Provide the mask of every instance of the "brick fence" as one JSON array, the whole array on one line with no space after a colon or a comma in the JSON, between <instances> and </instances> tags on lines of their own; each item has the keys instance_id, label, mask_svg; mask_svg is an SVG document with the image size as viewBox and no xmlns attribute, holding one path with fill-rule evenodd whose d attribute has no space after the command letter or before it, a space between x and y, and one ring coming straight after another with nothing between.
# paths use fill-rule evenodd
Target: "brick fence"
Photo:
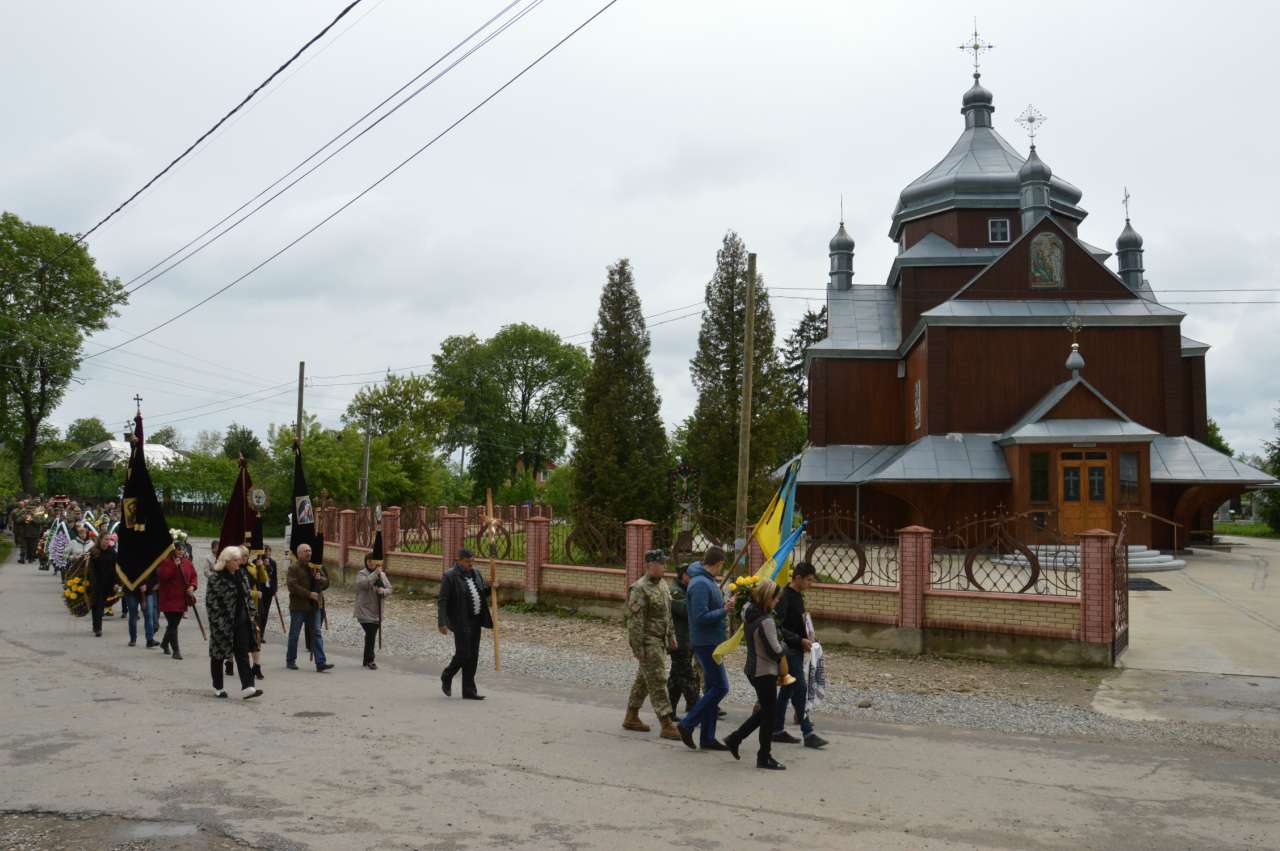
<instances>
[{"instance_id":1,"label":"brick fence","mask_svg":"<svg viewBox=\"0 0 1280 851\"><path fill-rule=\"evenodd\" d=\"M932 588L933 532L915 525L897 532L900 569L896 585L816 584L806 596L821 641L828 644L846 644L904 652L1021 659L1061 664L1113 666L1119 599L1114 574L1115 535L1100 529L1080 534L1078 593L1057 596ZM556 564L547 560L550 519L534 517L527 520L528 556L522 561L498 560L496 566L500 600L568 606L608 617L620 617L629 583L642 574L643 553L652 546L654 526L646 519L627 522L625 568ZM398 550L400 509L393 507L383 510L382 527L387 572L409 591L434 593L445 565L441 556ZM335 580L345 582L359 569L370 548L354 545L354 511L346 510L330 520L339 540L326 547L326 563L341 570ZM444 553L453 553L462 545L465 516L447 512L439 517ZM753 565L761 559L753 552Z\"/></svg>"}]
</instances>

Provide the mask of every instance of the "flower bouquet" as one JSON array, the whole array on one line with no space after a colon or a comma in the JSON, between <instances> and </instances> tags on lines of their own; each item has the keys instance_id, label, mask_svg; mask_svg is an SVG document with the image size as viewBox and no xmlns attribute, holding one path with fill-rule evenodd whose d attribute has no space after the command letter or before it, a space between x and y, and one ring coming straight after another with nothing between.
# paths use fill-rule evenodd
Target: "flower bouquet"
<instances>
[{"instance_id":1,"label":"flower bouquet","mask_svg":"<svg viewBox=\"0 0 1280 851\"><path fill-rule=\"evenodd\" d=\"M89 586L87 580L79 575L66 579L63 588L64 602L71 613L77 617L83 617L89 613Z\"/></svg>"},{"instance_id":2,"label":"flower bouquet","mask_svg":"<svg viewBox=\"0 0 1280 851\"><path fill-rule=\"evenodd\" d=\"M755 575L746 575L735 578L727 587L728 593L733 596L733 610L735 618L738 622L742 621L743 610L750 599L750 594L761 581L760 577Z\"/></svg>"}]
</instances>

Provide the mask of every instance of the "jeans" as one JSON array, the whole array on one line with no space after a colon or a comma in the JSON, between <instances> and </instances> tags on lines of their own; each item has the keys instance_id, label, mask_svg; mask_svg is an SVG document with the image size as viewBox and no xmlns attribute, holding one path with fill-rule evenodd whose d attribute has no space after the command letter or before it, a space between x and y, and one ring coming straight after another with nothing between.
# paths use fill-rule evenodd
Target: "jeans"
<instances>
[{"instance_id":1,"label":"jeans","mask_svg":"<svg viewBox=\"0 0 1280 851\"><path fill-rule=\"evenodd\" d=\"M795 683L783 687L778 694L779 711L777 712L773 730L774 734L782 733L785 728L786 705L789 701L800 720L802 736L810 736L815 730L806 710L807 696L803 653L789 653L786 656L789 672L795 679Z\"/></svg>"},{"instance_id":2,"label":"jeans","mask_svg":"<svg viewBox=\"0 0 1280 851\"><path fill-rule=\"evenodd\" d=\"M298 639L305 624L312 639L313 660L317 667L325 665L326 661L319 612L312 612L290 611L289 634L287 646L286 661L288 665L296 665Z\"/></svg>"},{"instance_id":3,"label":"jeans","mask_svg":"<svg viewBox=\"0 0 1280 851\"><path fill-rule=\"evenodd\" d=\"M701 725L700 741L702 745L710 744L715 738L718 706L720 702L729 692L729 685L725 668L713 659L714 646L693 646L693 652L704 673L704 691L702 696L679 724L689 731Z\"/></svg>"},{"instance_id":4,"label":"jeans","mask_svg":"<svg viewBox=\"0 0 1280 851\"><path fill-rule=\"evenodd\" d=\"M475 678L477 668L482 628L478 620L474 620L466 631L451 630L455 643L455 653L449 664L442 673L442 679L449 681L461 670L463 679L463 695L470 695L478 693Z\"/></svg>"},{"instance_id":5,"label":"jeans","mask_svg":"<svg viewBox=\"0 0 1280 851\"><path fill-rule=\"evenodd\" d=\"M759 707L730 737L736 742L740 742L759 728L759 748L757 754L758 764L767 760L771 757L771 746L778 700L777 675L768 674L751 678L751 682L756 692Z\"/></svg>"},{"instance_id":6,"label":"jeans","mask_svg":"<svg viewBox=\"0 0 1280 851\"><path fill-rule=\"evenodd\" d=\"M139 615L140 603L140 592L125 592L122 597L121 600L124 611L122 614L127 614L128 618L128 627L130 643L135 643L137 639L137 623Z\"/></svg>"},{"instance_id":7,"label":"jeans","mask_svg":"<svg viewBox=\"0 0 1280 851\"><path fill-rule=\"evenodd\" d=\"M363 623L362 621L361 625L364 631L364 643L363 664L367 666L375 661L375 645L379 627L379 623Z\"/></svg>"},{"instance_id":8,"label":"jeans","mask_svg":"<svg viewBox=\"0 0 1280 851\"><path fill-rule=\"evenodd\" d=\"M158 592L152 591L143 596L142 603L144 623L144 635L148 644L154 642L158 627L159 612L158 607Z\"/></svg>"}]
</instances>

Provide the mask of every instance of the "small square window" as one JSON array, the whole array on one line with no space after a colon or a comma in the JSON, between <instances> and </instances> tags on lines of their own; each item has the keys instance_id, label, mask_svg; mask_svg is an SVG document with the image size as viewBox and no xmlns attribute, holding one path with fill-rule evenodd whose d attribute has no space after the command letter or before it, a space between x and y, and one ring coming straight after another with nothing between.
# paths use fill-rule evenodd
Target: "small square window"
<instances>
[{"instance_id":1,"label":"small square window","mask_svg":"<svg viewBox=\"0 0 1280 851\"><path fill-rule=\"evenodd\" d=\"M1010 240L1010 227L1008 219L988 219L988 232L989 242L994 243L1008 243Z\"/></svg>"}]
</instances>

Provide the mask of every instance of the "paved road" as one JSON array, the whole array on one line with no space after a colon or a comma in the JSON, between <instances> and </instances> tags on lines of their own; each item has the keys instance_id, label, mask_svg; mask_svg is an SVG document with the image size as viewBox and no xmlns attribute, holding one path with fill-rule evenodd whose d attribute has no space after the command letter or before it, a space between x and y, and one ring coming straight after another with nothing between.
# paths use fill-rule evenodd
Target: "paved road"
<instances>
[{"instance_id":1,"label":"paved road","mask_svg":"<svg viewBox=\"0 0 1280 851\"><path fill-rule=\"evenodd\" d=\"M442 698L433 669L389 661L375 674L341 654L332 673L284 672L280 646L269 646L265 697L256 701L214 700L196 632L184 625L187 659L177 663L152 650L125 648L124 623L110 620L101 640L63 610L53 579L12 561L0 570L0 664L8 687L0 691L0 810L31 809L103 813L205 825L265 848L302 848L685 847L942 848L1131 848L1280 847L1280 773L1276 765L1231 754L831 721L829 752L781 751L790 771L768 775L718 754L702 753L619 729L621 694L598 694L490 672L481 678L490 699L480 704Z\"/></svg>"}]
</instances>

